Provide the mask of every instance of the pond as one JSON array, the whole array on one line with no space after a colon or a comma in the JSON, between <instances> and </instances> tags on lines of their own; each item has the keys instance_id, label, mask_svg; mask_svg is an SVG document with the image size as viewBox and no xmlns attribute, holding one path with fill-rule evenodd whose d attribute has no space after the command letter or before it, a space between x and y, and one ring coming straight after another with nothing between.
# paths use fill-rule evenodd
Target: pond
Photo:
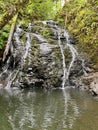
<instances>
[{"instance_id":1,"label":"pond","mask_svg":"<svg viewBox=\"0 0 98 130\"><path fill-rule=\"evenodd\" d=\"M98 99L93 97L89 94L85 92L74 89L71 89L67 88L63 90L61 89L55 89L50 91L46 91L46 92L40 89L20 90L5 90L1 89L0 92L0 130L98 130Z\"/></svg>"}]
</instances>

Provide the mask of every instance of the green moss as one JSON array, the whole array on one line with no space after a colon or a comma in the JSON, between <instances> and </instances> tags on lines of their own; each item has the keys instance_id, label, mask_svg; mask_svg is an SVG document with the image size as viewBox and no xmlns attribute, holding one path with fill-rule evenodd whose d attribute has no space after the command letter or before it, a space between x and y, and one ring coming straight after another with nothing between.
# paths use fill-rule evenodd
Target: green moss
<instances>
[{"instance_id":1,"label":"green moss","mask_svg":"<svg viewBox=\"0 0 98 130\"><path fill-rule=\"evenodd\" d=\"M48 28L46 27L42 29L41 32L42 36L46 38L48 38L51 34L51 30Z\"/></svg>"}]
</instances>

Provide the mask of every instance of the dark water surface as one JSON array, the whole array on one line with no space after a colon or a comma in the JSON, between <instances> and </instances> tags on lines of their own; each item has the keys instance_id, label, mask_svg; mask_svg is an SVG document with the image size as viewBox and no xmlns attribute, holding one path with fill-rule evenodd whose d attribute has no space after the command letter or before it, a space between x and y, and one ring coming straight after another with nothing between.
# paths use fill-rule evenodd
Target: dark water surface
<instances>
[{"instance_id":1,"label":"dark water surface","mask_svg":"<svg viewBox=\"0 0 98 130\"><path fill-rule=\"evenodd\" d=\"M0 90L0 130L98 130L98 101L96 97L96 99L85 92L80 92L77 90L71 89L61 90L57 89L59 90L54 90L50 92L44 92L41 90L24 90L26 91L14 90L12 91Z\"/></svg>"}]
</instances>

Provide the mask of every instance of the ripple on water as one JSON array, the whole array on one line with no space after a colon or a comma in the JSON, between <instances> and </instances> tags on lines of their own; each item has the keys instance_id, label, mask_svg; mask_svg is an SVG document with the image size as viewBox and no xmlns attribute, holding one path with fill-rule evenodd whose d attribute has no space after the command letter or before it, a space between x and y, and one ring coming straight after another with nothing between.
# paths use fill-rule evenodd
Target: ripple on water
<instances>
[{"instance_id":1,"label":"ripple on water","mask_svg":"<svg viewBox=\"0 0 98 130\"><path fill-rule=\"evenodd\" d=\"M4 90L0 92L0 104L1 102L0 109L0 119L1 117L0 125L0 129L4 130L3 129L3 128L9 130L33 130L31 129L38 130L80 130L78 129L85 130L91 130L90 127L94 129L95 130L97 130L98 126L97 119L98 121L98 110L97 112L98 106L98 102L94 99L89 96L84 92L80 92L75 90L76 89L72 89L66 88L68 89L56 89L50 92L44 92L41 90L31 90L23 91L16 90L17 94L15 94L15 90L11 92L10 93ZM95 123L95 126L94 123L93 125L92 118ZM84 124L83 126L80 124Z\"/></svg>"}]
</instances>

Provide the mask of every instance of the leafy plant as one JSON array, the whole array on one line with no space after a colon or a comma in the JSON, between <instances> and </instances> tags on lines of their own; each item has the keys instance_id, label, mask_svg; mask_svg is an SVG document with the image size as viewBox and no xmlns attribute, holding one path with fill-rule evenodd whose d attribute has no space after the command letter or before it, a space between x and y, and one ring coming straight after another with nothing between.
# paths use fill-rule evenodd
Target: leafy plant
<instances>
[{"instance_id":1,"label":"leafy plant","mask_svg":"<svg viewBox=\"0 0 98 130\"><path fill-rule=\"evenodd\" d=\"M7 25L1 30L0 31L0 49L2 49L5 45L6 42L8 38L10 27L11 26Z\"/></svg>"},{"instance_id":2,"label":"leafy plant","mask_svg":"<svg viewBox=\"0 0 98 130\"><path fill-rule=\"evenodd\" d=\"M60 20L64 21L62 23L62 25L66 26L68 30L69 30L72 35L74 35L78 42L79 43L78 46L80 50L80 51L84 52L89 55L89 56L95 65L96 64L98 66L98 34L98 0L70 0L66 2L63 8L59 13L56 18L58 21Z\"/></svg>"}]
</instances>

